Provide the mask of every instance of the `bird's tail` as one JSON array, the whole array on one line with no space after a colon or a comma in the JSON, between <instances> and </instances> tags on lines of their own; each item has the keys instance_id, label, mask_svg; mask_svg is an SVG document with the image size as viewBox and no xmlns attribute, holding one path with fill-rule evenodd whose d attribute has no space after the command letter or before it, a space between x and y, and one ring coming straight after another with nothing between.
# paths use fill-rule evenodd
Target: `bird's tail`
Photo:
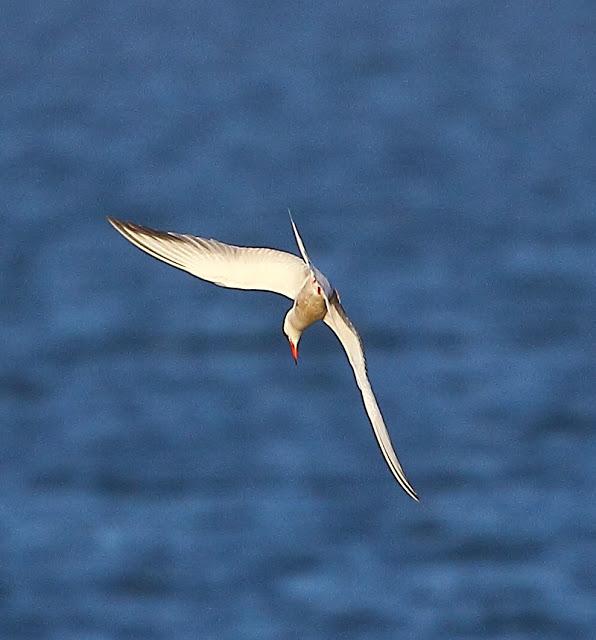
<instances>
[{"instance_id":1,"label":"bird's tail","mask_svg":"<svg viewBox=\"0 0 596 640\"><path fill-rule=\"evenodd\" d=\"M313 266L309 258L300 235L292 217L290 209L288 207L288 211L291 223L298 247L303 258L308 267L312 269Z\"/></svg>"}]
</instances>

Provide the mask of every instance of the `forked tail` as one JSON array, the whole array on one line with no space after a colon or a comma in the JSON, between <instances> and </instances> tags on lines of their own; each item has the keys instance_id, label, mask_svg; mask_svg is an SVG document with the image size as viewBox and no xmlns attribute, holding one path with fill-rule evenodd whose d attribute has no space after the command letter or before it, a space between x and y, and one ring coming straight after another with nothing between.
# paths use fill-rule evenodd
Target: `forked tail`
<instances>
[{"instance_id":1,"label":"forked tail","mask_svg":"<svg viewBox=\"0 0 596 640\"><path fill-rule=\"evenodd\" d=\"M312 271L313 266L307 254L303 243L300 235L292 217L290 209L288 207L288 211L291 223L298 247L303 258L305 262Z\"/></svg>"}]
</instances>

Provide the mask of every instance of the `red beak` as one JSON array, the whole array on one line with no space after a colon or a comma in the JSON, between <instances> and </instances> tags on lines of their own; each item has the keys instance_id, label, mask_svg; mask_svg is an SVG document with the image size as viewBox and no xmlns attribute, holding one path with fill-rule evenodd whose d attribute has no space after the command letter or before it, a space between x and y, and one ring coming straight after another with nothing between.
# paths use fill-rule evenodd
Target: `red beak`
<instances>
[{"instance_id":1,"label":"red beak","mask_svg":"<svg viewBox=\"0 0 596 640\"><path fill-rule=\"evenodd\" d=\"M291 350L291 353L296 365L298 364L298 350L296 345L291 341L289 341Z\"/></svg>"}]
</instances>

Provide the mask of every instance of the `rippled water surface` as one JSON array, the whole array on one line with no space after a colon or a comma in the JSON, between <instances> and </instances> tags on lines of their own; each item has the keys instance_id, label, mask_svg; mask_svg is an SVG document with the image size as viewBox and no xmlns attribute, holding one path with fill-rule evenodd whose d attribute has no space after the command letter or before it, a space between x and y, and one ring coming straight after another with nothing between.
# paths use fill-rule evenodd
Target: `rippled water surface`
<instances>
[{"instance_id":1,"label":"rippled water surface","mask_svg":"<svg viewBox=\"0 0 596 640\"><path fill-rule=\"evenodd\" d=\"M596 201L594 8L574 0L561 4L442 2L303 3L117 2L8 3L0 22L1 190L0 294L3 338L0 342L0 637L10 639L190 639L591 638L596 624L595 387ZM335 339L323 325L309 330L301 344L301 364L295 369L279 327L289 303L274 295L223 290L190 278L135 251L104 222L108 214L166 229L195 233L238 244L263 244L295 251L285 209L293 209L312 258L334 283L367 346L370 374L401 459L423 500L417 506L398 489L378 453L346 360Z\"/></svg>"}]
</instances>

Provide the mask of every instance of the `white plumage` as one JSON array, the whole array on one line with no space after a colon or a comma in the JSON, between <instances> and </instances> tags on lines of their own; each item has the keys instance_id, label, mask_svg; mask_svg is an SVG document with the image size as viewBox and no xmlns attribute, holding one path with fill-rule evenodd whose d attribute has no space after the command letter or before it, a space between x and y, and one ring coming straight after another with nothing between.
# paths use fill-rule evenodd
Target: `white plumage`
<instances>
[{"instance_id":1,"label":"white plumage","mask_svg":"<svg viewBox=\"0 0 596 640\"><path fill-rule=\"evenodd\" d=\"M360 337L344 311L336 291L332 288L327 279L310 261L297 228L291 218L291 223L302 258L286 252L273 249L239 247L190 235L159 231L108 217L109 222L130 242L153 257L202 279L224 287L251 290L263 290L278 293L294 301L284 320L284 330L296 361L298 356L298 343L304 330L316 321L321 320L332 329L342 344L350 363L381 452L394 477L409 496L418 499L399 462L368 378L364 352Z\"/></svg>"}]
</instances>

